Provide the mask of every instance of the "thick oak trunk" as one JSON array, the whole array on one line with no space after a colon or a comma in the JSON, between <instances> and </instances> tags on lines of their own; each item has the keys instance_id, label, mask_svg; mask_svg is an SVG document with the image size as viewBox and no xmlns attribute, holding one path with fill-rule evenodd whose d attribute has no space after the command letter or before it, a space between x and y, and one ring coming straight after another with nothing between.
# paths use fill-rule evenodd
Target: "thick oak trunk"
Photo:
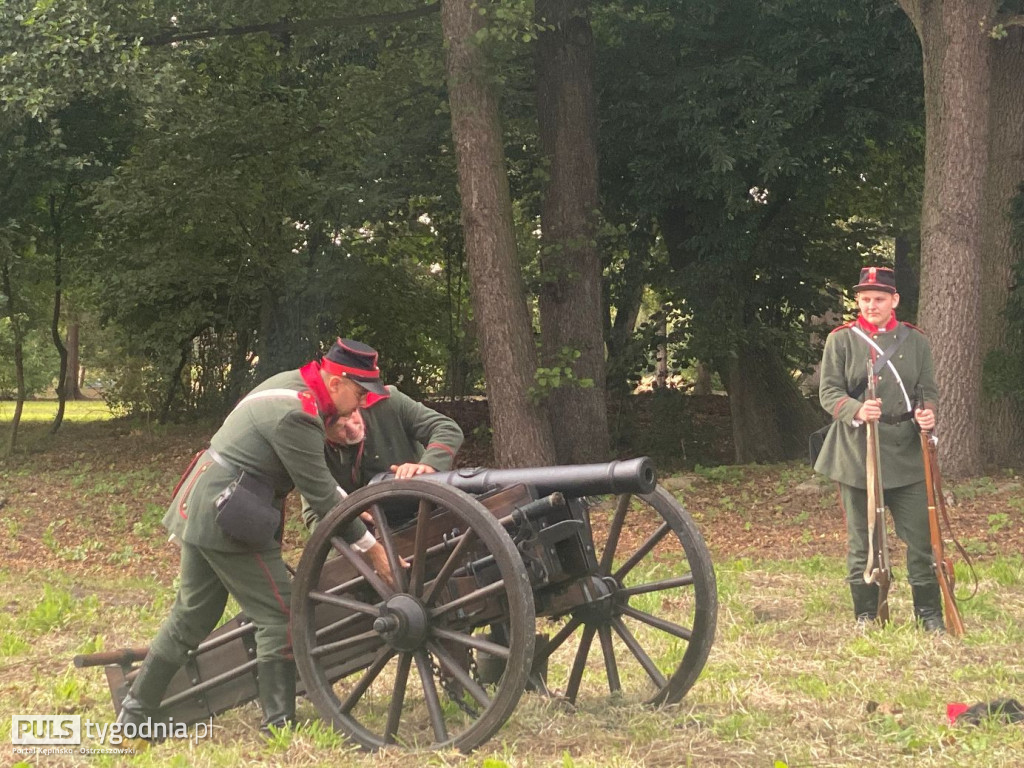
<instances>
[{"instance_id":1,"label":"thick oak trunk","mask_svg":"<svg viewBox=\"0 0 1024 768\"><path fill-rule=\"evenodd\" d=\"M605 356L602 329L602 270L596 242L598 195L596 108L594 90L594 43L588 16L589 0L536 0L537 20L549 27L537 41L537 95L540 145L549 170L541 207L542 239L542 286L539 299L544 367L571 366L574 379L548 393L548 408L552 418L557 459L563 463L583 463L607 460L609 445L605 392ZM579 357L570 364L564 350L579 352ZM589 380L591 386L579 387L578 380Z\"/></svg>"},{"instance_id":2,"label":"thick oak trunk","mask_svg":"<svg viewBox=\"0 0 1024 768\"><path fill-rule=\"evenodd\" d=\"M474 41L485 22L472 0L443 0L441 10L442 27L446 48L446 72L461 201L461 214L474 313L478 330L494 437L494 455L497 466L508 467L555 463L556 456L551 428L544 413L530 399L537 364L515 243L510 193L503 151L498 107L485 54Z\"/></svg>"},{"instance_id":3,"label":"thick oak trunk","mask_svg":"<svg viewBox=\"0 0 1024 768\"><path fill-rule=\"evenodd\" d=\"M980 414L981 355L981 259L985 177L988 160L990 77L990 43L987 24L993 19L993 0L901 0L901 4L915 24L923 48L926 119L925 187L922 207L921 240L922 259L919 322L931 339L940 394L941 458L949 475L975 475L982 470Z\"/></svg>"},{"instance_id":4,"label":"thick oak trunk","mask_svg":"<svg viewBox=\"0 0 1024 768\"><path fill-rule=\"evenodd\" d=\"M1004 313L1013 283L1013 267L1024 258L1021 247L1014 247L1009 210L1010 204L1024 178L1024 28L1010 28L1006 38L993 43L992 92L989 134L989 159L983 215L982 282L982 352L984 357L993 352L1008 350L1011 345ZM987 463L1002 466L1021 466L1024 462L1024 412L1013 398L1002 396L988 396L983 392L981 410L983 457ZM1018 343L1015 353L1024 353Z\"/></svg>"}]
</instances>

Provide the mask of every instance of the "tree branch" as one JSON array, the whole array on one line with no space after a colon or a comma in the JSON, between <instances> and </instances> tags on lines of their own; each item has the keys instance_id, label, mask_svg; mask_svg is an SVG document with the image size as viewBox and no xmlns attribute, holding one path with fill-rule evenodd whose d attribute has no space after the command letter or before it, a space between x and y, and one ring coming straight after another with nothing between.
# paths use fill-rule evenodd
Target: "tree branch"
<instances>
[{"instance_id":1,"label":"tree branch","mask_svg":"<svg viewBox=\"0 0 1024 768\"><path fill-rule=\"evenodd\" d=\"M1014 14L1016 15L997 16L995 21L997 26L1001 26L1006 28L1015 27L1024 27L1024 14Z\"/></svg>"},{"instance_id":2,"label":"tree branch","mask_svg":"<svg viewBox=\"0 0 1024 768\"><path fill-rule=\"evenodd\" d=\"M358 16L336 17L290 21L286 20L267 23L186 31L167 30L152 36L141 38L141 46L157 46L202 39L239 36L264 32L271 33L298 33L327 28L341 28L398 23L432 14L438 12L440 7L439 1L419 8L399 12Z\"/></svg>"}]
</instances>

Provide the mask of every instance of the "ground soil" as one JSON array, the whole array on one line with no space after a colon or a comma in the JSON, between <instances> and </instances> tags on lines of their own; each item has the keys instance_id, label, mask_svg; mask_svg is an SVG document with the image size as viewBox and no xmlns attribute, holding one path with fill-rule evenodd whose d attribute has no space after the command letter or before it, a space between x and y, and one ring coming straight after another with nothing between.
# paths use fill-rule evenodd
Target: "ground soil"
<instances>
[{"instance_id":1,"label":"ground soil","mask_svg":"<svg viewBox=\"0 0 1024 768\"><path fill-rule=\"evenodd\" d=\"M64 425L56 437L44 437L44 425L29 425L22 440L31 450L0 465L0 518L6 526L0 533L0 560L7 571L35 574L52 570L101 577L107 572L171 582L178 564L157 523L173 487L195 450L208 442L212 426L142 427L121 421ZM809 468L798 463L733 467L721 463L731 450L724 397L689 403L677 422L665 422L662 405L652 397L644 408L634 405L619 415L633 435L642 434L647 445L656 448L674 444L690 455L659 463L683 465L679 471L662 474L662 482L682 500L698 524L716 562L737 557L782 560L822 555L841 557L845 549L845 525L834 488L816 479ZM952 529L975 559L1024 551L1024 493L1020 477L1008 473L947 486ZM486 413L484 404L459 404L454 413L469 437L459 459L466 466L486 464L491 456L480 425ZM289 559L297 559L304 535L294 513L285 540ZM642 536L653 520L630 529L634 536ZM682 424L686 429L666 429L664 424ZM692 461L697 453L709 464Z\"/></svg>"}]
</instances>

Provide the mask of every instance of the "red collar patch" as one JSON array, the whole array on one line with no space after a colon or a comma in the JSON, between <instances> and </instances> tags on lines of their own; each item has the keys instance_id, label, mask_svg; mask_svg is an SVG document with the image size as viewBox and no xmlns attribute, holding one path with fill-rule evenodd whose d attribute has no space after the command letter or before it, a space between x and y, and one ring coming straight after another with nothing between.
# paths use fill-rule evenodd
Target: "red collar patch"
<instances>
[{"instance_id":1,"label":"red collar patch","mask_svg":"<svg viewBox=\"0 0 1024 768\"><path fill-rule=\"evenodd\" d=\"M320 366L316 361L312 361L300 369L300 374L304 382L309 388L309 392L315 400L315 404L320 416L326 424L328 419L338 414L320 374ZM306 401L303 399L303 407L306 408Z\"/></svg>"},{"instance_id":2,"label":"red collar patch","mask_svg":"<svg viewBox=\"0 0 1024 768\"><path fill-rule=\"evenodd\" d=\"M879 328L864 318L863 315L858 316L856 323L862 329L870 333L889 332L895 329L899 323L894 312L887 324L884 328Z\"/></svg>"},{"instance_id":3,"label":"red collar patch","mask_svg":"<svg viewBox=\"0 0 1024 768\"><path fill-rule=\"evenodd\" d=\"M367 394L363 408L369 408L376 404L389 398L391 394L381 395L371 392Z\"/></svg>"}]
</instances>

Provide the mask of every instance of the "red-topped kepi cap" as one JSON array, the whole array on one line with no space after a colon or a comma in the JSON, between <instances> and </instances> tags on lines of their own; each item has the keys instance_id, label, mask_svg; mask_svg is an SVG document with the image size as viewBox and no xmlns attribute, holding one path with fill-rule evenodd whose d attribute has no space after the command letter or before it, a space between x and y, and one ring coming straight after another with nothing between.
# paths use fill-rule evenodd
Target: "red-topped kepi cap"
<instances>
[{"instance_id":1,"label":"red-topped kepi cap","mask_svg":"<svg viewBox=\"0 0 1024 768\"><path fill-rule=\"evenodd\" d=\"M852 288L856 292L867 290L875 290L887 292L893 294L897 293L895 275L893 269L888 267L866 267L861 270L859 283Z\"/></svg>"},{"instance_id":2,"label":"red-topped kepi cap","mask_svg":"<svg viewBox=\"0 0 1024 768\"><path fill-rule=\"evenodd\" d=\"M352 340L338 338L321 362L322 368L330 374L350 378L372 393L383 396L388 394L380 379L380 372L377 365L378 355L377 351L368 345Z\"/></svg>"}]
</instances>

